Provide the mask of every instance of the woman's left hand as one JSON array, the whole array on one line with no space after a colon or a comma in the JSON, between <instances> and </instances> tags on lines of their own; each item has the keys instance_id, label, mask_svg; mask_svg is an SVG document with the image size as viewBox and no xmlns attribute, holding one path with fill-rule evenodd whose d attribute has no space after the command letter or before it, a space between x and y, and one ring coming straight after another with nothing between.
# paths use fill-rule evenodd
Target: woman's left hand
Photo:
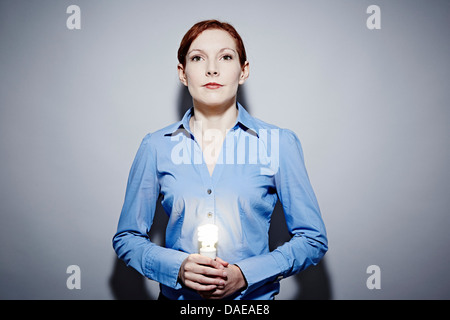
<instances>
[{"instance_id":1,"label":"woman's left hand","mask_svg":"<svg viewBox=\"0 0 450 320\"><path fill-rule=\"evenodd\" d=\"M223 286L219 286L215 289L211 291L198 292L202 298L207 299L222 299L246 287L247 283L240 269L237 265L231 265L219 258L216 258L216 261L222 264L226 268L224 269L227 273L227 276L225 280L225 284Z\"/></svg>"}]
</instances>

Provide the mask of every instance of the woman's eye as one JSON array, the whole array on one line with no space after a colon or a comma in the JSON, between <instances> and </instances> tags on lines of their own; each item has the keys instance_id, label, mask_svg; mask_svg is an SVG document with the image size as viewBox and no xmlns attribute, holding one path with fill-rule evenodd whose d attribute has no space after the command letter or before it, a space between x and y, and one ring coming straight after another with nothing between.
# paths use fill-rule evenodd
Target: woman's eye
<instances>
[{"instance_id":1,"label":"woman's eye","mask_svg":"<svg viewBox=\"0 0 450 320\"><path fill-rule=\"evenodd\" d=\"M222 59L225 60L232 60L232 56L230 55L225 55L225 57L224 55Z\"/></svg>"},{"instance_id":2,"label":"woman's eye","mask_svg":"<svg viewBox=\"0 0 450 320\"><path fill-rule=\"evenodd\" d=\"M199 56L195 56L191 58L191 62L192 61L196 62L201 61L201 57Z\"/></svg>"}]
</instances>

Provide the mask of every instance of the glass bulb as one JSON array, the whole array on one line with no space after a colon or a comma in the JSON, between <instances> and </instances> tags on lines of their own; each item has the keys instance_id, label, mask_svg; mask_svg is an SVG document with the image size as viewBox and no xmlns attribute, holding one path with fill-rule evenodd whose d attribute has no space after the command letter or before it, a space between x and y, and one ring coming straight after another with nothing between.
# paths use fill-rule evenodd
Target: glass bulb
<instances>
[{"instance_id":1,"label":"glass bulb","mask_svg":"<svg viewBox=\"0 0 450 320\"><path fill-rule=\"evenodd\" d=\"M213 224L206 224L198 227L198 241L201 243L200 254L215 259L216 257L216 250L215 245L218 240L218 227Z\"/></svg>"}]
</instances>

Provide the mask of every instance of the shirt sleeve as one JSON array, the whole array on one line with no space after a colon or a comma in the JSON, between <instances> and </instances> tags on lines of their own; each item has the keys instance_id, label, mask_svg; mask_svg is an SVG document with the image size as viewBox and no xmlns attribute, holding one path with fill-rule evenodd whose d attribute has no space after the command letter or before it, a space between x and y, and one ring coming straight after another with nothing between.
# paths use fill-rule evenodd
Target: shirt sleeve
<instances>
[{"instance_id":1,"label":"shirt sleeve","mask_svg":"<svg viewBox=\"0 0 450 320\"><path fill-rule=\"evenodd\" d=\"M299 140L295 133L283 128L280 132L279 157L279 167L275 177L276 190L283 208L288 229L292 236L291 240L285 243L270 253L245 259L237 263L247 281L248 286L243 293L246 294L269 282L298 273L311 265L317 265L328 249L326 231L316 197L313 190L305 167L302 148Z\"/></svg>"},{"instance_id":2,"label":"shirt sleeve","mask_svg":"<svg viewBox=\"0 0 450 320\"><path fill-rule=\"evenodd\" d=\"M182 287L178 282L178 274L181 264L188 254L183 252L159 246L151 242L148 235L154 217L156 205L160 190L156 169L156 154L151 142L151 134L148 134L142 141L130 170L124 202L119 221L117 231L113 238L113 247L119 258L145 276L160 283L173 288Z\"/></svg>"}]
</instances>

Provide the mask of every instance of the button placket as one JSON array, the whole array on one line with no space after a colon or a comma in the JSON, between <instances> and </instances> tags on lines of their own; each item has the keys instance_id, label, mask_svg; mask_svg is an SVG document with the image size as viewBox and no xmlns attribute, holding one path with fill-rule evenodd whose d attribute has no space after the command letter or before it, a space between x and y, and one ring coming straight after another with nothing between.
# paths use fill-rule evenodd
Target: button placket
<instances>
[{"instance_id":1,"label":"button placket","mask_svg":"<svg viewBox=\"0 0 450 320\"><path fill-rule=\"evenodd\" d=\"M215 211L214 198L213 191L210 185L206 187L206 203L208 204L206 212L206 216L208 220L212 223L214 223L215 217Z\"/></svg>"}]
</instances>

